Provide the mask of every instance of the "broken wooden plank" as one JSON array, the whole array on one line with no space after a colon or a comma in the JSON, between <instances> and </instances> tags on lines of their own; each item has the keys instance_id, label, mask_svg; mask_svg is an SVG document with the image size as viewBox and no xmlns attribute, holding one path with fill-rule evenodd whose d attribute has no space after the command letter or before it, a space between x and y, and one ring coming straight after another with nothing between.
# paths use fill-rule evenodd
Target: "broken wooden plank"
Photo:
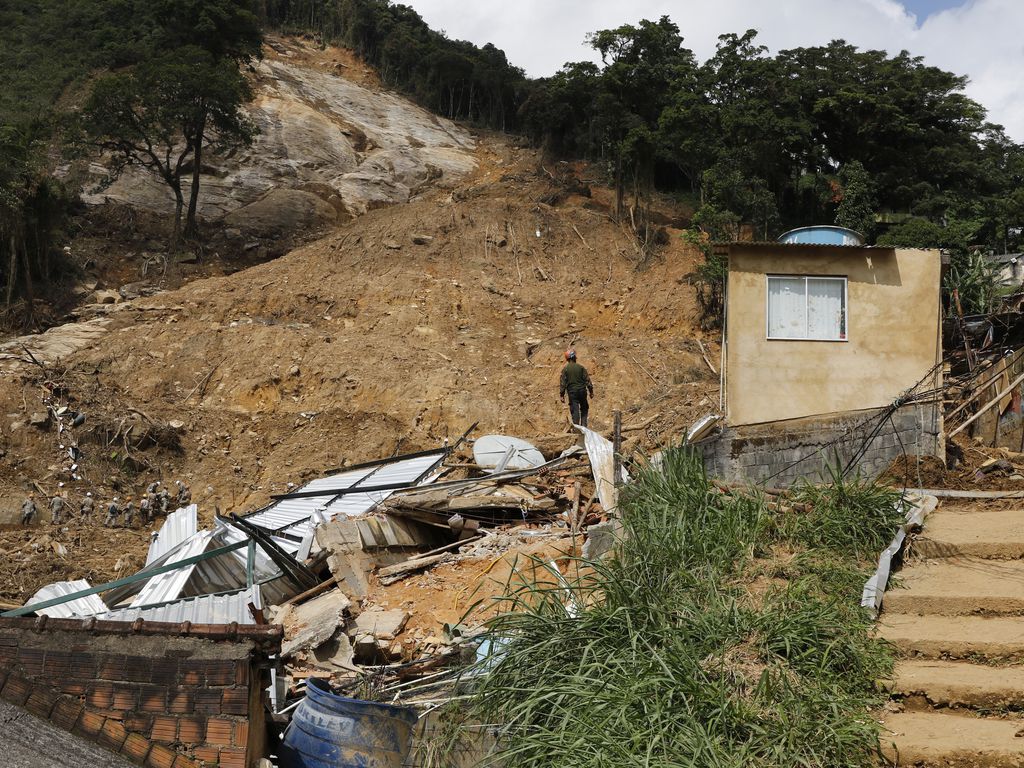
<instances>
[{"instance_id":1,"label":"broken wooden plank","mask_svg":"<svg viewBox=\"0 0 1024 768\"><path fill-rule=\"evenodd\" d=\"M415 572L428 568L450 558L449 553L444 553L410 560L380 569L378 575L381 584L385 586L396 582Z\"/></svg>"}]
</instances>

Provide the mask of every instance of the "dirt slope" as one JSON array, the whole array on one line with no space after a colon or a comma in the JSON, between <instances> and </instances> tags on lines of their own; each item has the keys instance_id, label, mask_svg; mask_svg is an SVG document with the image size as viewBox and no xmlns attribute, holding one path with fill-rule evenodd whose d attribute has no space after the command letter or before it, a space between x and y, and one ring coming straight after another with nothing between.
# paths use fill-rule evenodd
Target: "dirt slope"
<instances>
[{"instance_id":1,"label":"dirt slope","mask_svg":"<svg viewBox=\"0 0 1024 768\"><path fill-rule=\"evenodd\" d=\"M0 509L10 523L32 480L50 494L61 479L74 506L87 489L102 499L140 492L151 479L187 478L203 513L251 510L287 486L348 462L438 445L479 421L478 434L495 431L533 438L567 430L566 412L556 396L563 349L574 343L596 384L591 426L609 428L613 408L623 409L626 425L655 419L645 431L630 433L650 447L678 436L693 419L717 405L717 380L701 358L695 337L693 290L686 282L697 256L672 229L662 251L642 262L633 238L610 219L593 197L570 196L553 207L540 202L556 190L534 153L485 136L476 147L477 171L454 190L438 190L404 205L369 212L329 236L269 263L124 304L86 309L81 323L23 340L47 369L8 358L0 392L6 418L0 421ZM0 534L0 545L9 550L37 543L40 554L0 575L0 598L19 598L57 576L107 578L120 554L143 552L147 533L125 534L110 552L102 530L59 534L69 552L61 558L24 530ZM26 425L30 414L43 410L45 396L88 415L84 425L63 435ZM82 448L77 482L66 472L68 440ZM27 361L19 340L6 353ZM718 347L706 339L713 360Z\"/></svg>"}]
</instances>

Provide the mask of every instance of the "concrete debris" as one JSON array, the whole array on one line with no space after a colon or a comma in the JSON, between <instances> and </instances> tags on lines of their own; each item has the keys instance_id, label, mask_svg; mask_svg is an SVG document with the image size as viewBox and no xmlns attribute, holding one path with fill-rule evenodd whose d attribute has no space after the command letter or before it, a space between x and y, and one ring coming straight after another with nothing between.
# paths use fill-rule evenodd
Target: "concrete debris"
<instances>
[{"instance_id":1,"label":"concrete debris","mask_svg":"<svg viewBox=\"0 0 1024 768\"><path fill-rule=\"evenodd\" d=\"M377 639L394 640L402 631L410 617L409 613L400 609L385 610L377 609L371 609L363 612L356 617L353 628L348 633L353 636L369 635Z\"/></svg>"},{"instance_id":2,"label":"concrete debris","mask_svg":"<svg viewBox=\"0 0 1024 768\"><path fill-rule=\"evenodd\" d=\"M297 606L291 606L281 615L274 618L285 626L285 637L281 653L282 657L289 657L300 651L305 651L319 647L332 638L344 620L344 615L351 606L351 601L339 590L334 590Z\"/></svg>"}]
</instances>

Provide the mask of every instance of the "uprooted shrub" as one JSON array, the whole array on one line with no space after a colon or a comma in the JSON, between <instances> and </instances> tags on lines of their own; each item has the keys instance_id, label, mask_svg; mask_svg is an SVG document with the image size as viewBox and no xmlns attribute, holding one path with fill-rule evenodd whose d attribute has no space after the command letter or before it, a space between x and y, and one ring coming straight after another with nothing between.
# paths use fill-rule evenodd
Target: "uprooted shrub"
<instances>
[{"instance_id":1,"label":"uprooted shrub","mask_svg":"<svg viewBox=\"0 0 1024 768\"><path fill-rule=\"evenodd\" d=\"M700 461L683 450L670 450L660 471L646 470L624 491L620 505L625 536L611 560L579 563L576 577L557 587L531 585L509 590L504 612L490 622L491 648L499 649L483 661L470 699L476 716L486 723L502 724L503 764L526 768L617 768L621 766L745 768L852 767L878 764L878 727L868 711L881 700L873 682L892 670L888 647L869 638L869 618L859 609L858 592L868 565L850 554L862 550L864 527L889 526L889 518L875 507L892 503L891 495L862 482L818 491L807 519L798 526L770 511L762 497L719 493L706 479ZM830 534L816 538L805 536L817 516ZM846 513L843 526L832 521Z\"/></svg>"}]
</instances>

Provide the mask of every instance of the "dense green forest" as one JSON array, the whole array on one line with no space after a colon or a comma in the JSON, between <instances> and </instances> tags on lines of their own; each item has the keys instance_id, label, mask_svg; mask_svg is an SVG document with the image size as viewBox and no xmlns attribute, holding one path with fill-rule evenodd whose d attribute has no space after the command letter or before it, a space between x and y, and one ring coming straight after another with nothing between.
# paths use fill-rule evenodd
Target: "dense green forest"
<instances>
[{"instance_id":1,"label":"dense green forest","mask_svg":"<svg viewBox=\"0 0 1024 768\"><path fill-rule=\"evenodd\" d=\"M440 114L490 129L521 133L554 157L586 159L617 188L619 213L632 209L631 221L640 221L656 192L693 205L695 227L718 239L747 234L767 239L794 225L835 222L861 230L873 241L949 248L965 261L971 248L1004 252L1022 247L1024 152L964 93L965 79L909 55L860 50L843 42L771 53L758 44L755 31L721 36L716 53L703 63L686 47L679 27L667 17L595 32L587 38L600 62L569 62L552 77L531 81L492 44L479 47L430 29L413 9L382 0L9 0L0 7L0 282L7 298L33 296L33 285L46 285L60 268L52 237L73 198L50 177L53 167L82 140L67 116L91 116L92 143L120 149L129 163L133 146L110 120L109 98L118 97L128 119L154 113L146 97L172 80L205 89L228 104L216 125L192 106L160 115L157 127L203 149L203 129L212 125L245 142L248 130L236 109L247 97L244 83L228 82L227 68L258 54L259 29L311 34L321 41L350 47L378 70L384 82ZM183 160L176 180L154 167L180 197Z\"/></svg>"}]
</instances>

